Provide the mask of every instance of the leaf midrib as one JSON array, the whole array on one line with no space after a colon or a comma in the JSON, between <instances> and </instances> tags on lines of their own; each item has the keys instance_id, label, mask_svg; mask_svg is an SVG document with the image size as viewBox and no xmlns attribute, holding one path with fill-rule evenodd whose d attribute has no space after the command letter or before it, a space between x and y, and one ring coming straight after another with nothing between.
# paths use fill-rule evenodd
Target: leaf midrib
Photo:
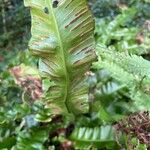
<instances>
[{"instance_id":1,"label":"leaf midrib","mask_svg":"<svg viewBox=\"0 0 150 150\"><path fill-rule=\"evenodd\" d=\"M68 112L70 113L70 109L68 105L68 93L69 85L70 79L69 81L69 76L66 64L65 55L63 46L62 42L61 38L62 40L60 33L57 21L55 15L54 11L53 10L52 4L51 3L53 3L49 1L50 3L51 4L49 4L52 14L52 15L56 29L58 39L61 51L60 49L60 52L62 57L64 69L65 77L66 80L64 81L66 81L65 86L66 84L65 88L65 92L64 101Z\"/></svg>"}]
</instances>

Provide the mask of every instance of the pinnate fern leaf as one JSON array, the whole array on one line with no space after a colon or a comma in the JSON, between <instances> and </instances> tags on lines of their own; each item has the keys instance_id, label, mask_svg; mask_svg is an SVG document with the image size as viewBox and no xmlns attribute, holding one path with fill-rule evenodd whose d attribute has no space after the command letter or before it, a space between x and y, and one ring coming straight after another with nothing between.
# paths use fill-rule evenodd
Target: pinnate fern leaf
<instances>
[{"instance_id":1,"label":"pinnate fern leaf","mask_svg":"<svg viewBox=\"0 0 150 150\"><path fill-rule=\"evenodd\" d=\"M30 7L32 19L32 27L31 31L32 37L29 46L30 49L33 54L41 58L39 65L40 69L44 74L45 76L54 81L54 85L50 88L48 92L48 96L46 100L47 107L51 108L54 114L65 113L69 113L78 114L83 113L88 111L88 87L85 81L84 73L89 70L91 63L95 58L96 56L94 51L95 47L94 37L93 33L94 29L94 23L92 15L87 5L86 0L25 0L25 6Z\"/></svg>"},{"instance_id":2,"label":"pinnate fern leaf","mask_svg":"<svg viewBox=\"0 0 150 150\"><path fill-rule=\"evenodd\" d=\"M103 68L107 69L110 73L112 78L116 81L123 85L125 87L130 91L127 95L132 101L129 106L130 111L134 111L132 112L139 111L150 110L150 94L149 90L150 76L150 62L147 60L139 56L135 55L130 55L126 53L123 53L115 52L111 49L108 50L107 47L105 50L103 47L99 47L97 50L103 60L101 63L95 63L95 67L99 68Z\"/></svg>"},{"instance_id":3,"label":"pinnate fern leaf","mask_svg":"<svg viewBox=\"0 0 150 150\"><path fill-rule=\"evenodd\" d=\"M84 149L86 150L92 148L110 149L119 149L119 147L116 141L116 136L114 128L112 126L108 126L108 125L106 126L97 127L93 128L85 127L76 128L70 137L71 140L73 140L76 146L76 149Z\"/></svg>"}]
</instances>

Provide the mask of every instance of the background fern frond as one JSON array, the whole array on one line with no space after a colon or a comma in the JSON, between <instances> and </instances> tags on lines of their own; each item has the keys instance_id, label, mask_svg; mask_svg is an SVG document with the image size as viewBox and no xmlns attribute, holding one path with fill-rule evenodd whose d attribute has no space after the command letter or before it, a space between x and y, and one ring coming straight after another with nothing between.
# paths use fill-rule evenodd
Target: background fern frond
<instances>
[{"instance_id":1,"label":"background fern frond","mask_svg":"<svg viewBox=\"0 0 150 150\"><path fill-rule=\"evenodd\" d=\"M115 129L113 127L109 126L103 126L99 127L91 128L86 127L76 128L70 137L71 140L73 140L76 146L76 149L85 150L92 148L108 149L111 148L111 149L113 148L117 150L119 150L119 147L116 141Z\"/></svg>"},{"instance_id":2,"label":"background fern frond","mask_svg":"<svg viewBox=\"0 0 150 150\"><path fill-rule=\"evenodd\" d=\"M146 93L146 88L149 87L150 81L149 70L150 72L150 62L147 60L142 58L142 57L134 55L128 55L130 54L116 52L110 49L109 50L101 47L102 48L99 48L98 52L101 57L100 63L96 63L94 64L96 68L104 68L109 72L111 77L117 82L128 89L127 96L128 97L131 99L130 110L134 111L145 110L149 110L150 93L147 91Z\"/></svg>"}]
</instances>

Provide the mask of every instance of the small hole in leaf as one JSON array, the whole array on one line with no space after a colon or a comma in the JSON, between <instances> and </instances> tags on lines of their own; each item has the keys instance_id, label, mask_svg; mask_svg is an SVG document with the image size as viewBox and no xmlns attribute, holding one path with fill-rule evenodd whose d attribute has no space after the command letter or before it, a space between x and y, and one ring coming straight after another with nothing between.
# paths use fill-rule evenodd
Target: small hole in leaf
<instances>
[{"instance_id":1,"label":"small hole in leaf","mask_svg":"<svg viewBox=\"0 0 150 150\"><path fill-rule=\"evenodd\" d=\"M83 104L85 103L81 103L81 106L85 105Z\"/></svg>"},{"instance_id":2,"label":"small hole in leaf","mask_svg":"<svg viewBox=\"0 0 150 150\"><path fill-rule=\"evenodd\" d=\"M57 8L59 3L58 0L54 0L53 3L53 8Z\"/></svg>"},{"instance_id":3,"label":"small hole in leaf","mask_svg":"<svg viewBox=\"0 0 150 150\"><path fill-rule=\"evenodd\" d=\"M44 9L44 12L47 14L49 14L49 10L46 6Z\"/></svg>"}]
</instances>

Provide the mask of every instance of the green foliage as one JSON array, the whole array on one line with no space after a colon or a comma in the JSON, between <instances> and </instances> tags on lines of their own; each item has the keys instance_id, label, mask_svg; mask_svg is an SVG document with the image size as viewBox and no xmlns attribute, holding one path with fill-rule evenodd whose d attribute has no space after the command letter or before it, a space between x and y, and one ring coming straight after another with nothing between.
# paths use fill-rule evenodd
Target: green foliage
<instances>
[{"instance_id":1,"label":"green foliage","mask_svg":"<svg viewBox=\"0 0 150 150\"><path fill-rule=\"evenodd\" d=\"M139 4L144 3L141 1L137 2L133 0L132 2L120 9L120 14L116 15L116 16L113 20L106 17L101 19L97 19L96 26L96 37L98 45L97 48L97 53L99 57L99 61L92 66L96 69L106 69L109 75L107 78L108 80L110 79L118 85L123 87L115 97L118 96L116 101L120 103L120 99L124 103L124 107L129 111L149 110L149 98L150 94L148 89L150 81L149 75L150 67L150 62L140 56L141 54L146 56L147 53L147 57L150 51L149 44L149 37L148 28L144 25L145 19L142 24L135 19L141 11L141 17L148 19L148 15L144 15L141 9L139 9ZM149 3L145 3L140 7L145 7L149 5ZM140 44L139 41L139 33L143 33L140 36ZM137 25L133 24L133 18ZM99 90L96 86L96 90L100 91ZM138 26L141 24L142 28ZM103 104L103 100L101 99L101 100ZM101 85L101 87L105 85Z\"/></svg>"},{"instance_id":2,"label":"green foliage","mask_svg":"<svg viewBox=\"0 0 150 150\"><path fill-rule=\"evenodd\" d=\"M149 92L146 92L146 88L148 87L150 82L149 73L147 75L147 73L149 70L149 65L150 65L149 61L146 60L141 57L134 55L127 55L129 54L115 52L110 50L104 50L103 52L103 48L101 49L99 49L103 60L100 65L97 62L95 65L96 69L99 65L100 69L101 67L102 66L110 72L112 78L113 78L120 84L128 89L128 91L127 95L130 99L134 101L136 109L145 110L149 110L149 105L147 105L149 101ZM146 99L146 103L144 103L145 101ZM131 107L132 107L131 103L130 106Z\"/></svg>"},{"instance_id":3,"label":"green foliage","mask_svg":"<svg viewBox=\"0 0 150 150\"><path fill-rule=\"evenodd\" d=\"M51 108L54 114L66 113L70 113L77 114L88 112L88 89L86 84L85 79L84 73L89 70L90 62L95 59L95 55L94 51L95 45L93 31L94 33L94 25L91 13L88 8L85 0L81 2L77 0L71 2L67 1L59 2L55 8L55 2L51 1L44 2L40 1L25 0L25 5L30 7L31 11L32 19L32 37L29 45L31 50L33 54L41 58L39 65L40 71L44 73L46 77L54 82L54 85L49 88L48 94L46 98L47 107ZM72 12L76 4L77 8Z\"/></svg>"},{"instance_id":4,"label":"green foliage","mask_svg":"<svg viewBox=\"0 0 150 150\"><path fill-rule=\"evenodd\" d=\"M27 11L23 5L23 1L21 0L1 0L0 3L0 27L1 25L0 32L0 47L4 52L4 50L8 50L10 51L14 50L18 51L18 49L23 49L27 47L28 40L30 36L29 32L30 18L29 11Z\"/></svg>"},{"instance_id":5,"label":"green foliage","mask_svg":"<svg viewBox=\"0 0 150 150\"><path fill-rule=\"evenodd\" d=\"M87 127L76 128L72 134L70 138L71 140L75 141L75 144L76 148L74 149L87 150L96 148L105 149L114 149L118 150L120 149L116 141L115 134L115 130L110 126L102 126L100 127L89 128Z\"/></svg>"},{"instance_id":6,"label":"green foliage","mask_svg":"<svg viewBox=\"0 0 150 150\"><path fill-rule=\"evenodd\" d=\"M17 142L18 143L17 146L13 147L14 150L16 149L19 150L27 149L28 150L44 150L44 148L43 143L47 140L48 136L46 129L38 128L32 128L34 129L27 131L29 130L26 130L22 132L18 135Z\"/></svg>"},{"instance_id":7,"label":"green foliage","mask_svg":"<svg viewBox=\"0 0 150 150\"><path fill-rule=\"evenodd\" d=\"M64 9L64 5L70 0L62 1L54 8L51 7L52 1L40 1L26 0L26 5L31 6L32 22L32 38L29 45L32 53L40 58L39 64L40 74L43 78L42 84L43 96L39 99L32 99L31 93L36 93L36 89L27 92L28 86L23 87L16 82L22 80L20 76L14 79L10 70L12 67L21 66L25 69L21 74L27 77L29 73L32 78L36 77L33 70L38 61L30 55L28 51L22 51L18 53L18 49L22 49L26 48L29 31L30 18L28 11L23 8L22 1L14 0L2 0L0 3L0 22L1 27L0 46L1 50L0 55L0 149L4 150L45 150L70 149L115 150L124 149L147 150L149 145L141 144L139 137L132 138L128 135L116 132L115 127L116 122L123 120L132 113L150 109L150 65L149 61L150 45L149 23L150 15L150 5L149 0L90 0L90 6L94 13L96 22L95 37L97 45L96 50L98 60L93 65L90 72L90 64L95 55L91 49L94 44L93 33L93 23L89 9L87 14L84 13L86 5L85 1L73 0L67 8L68 9ZM83 11L83 15L69 24L75 16L74 16L81 8ZM90 15L89 19L86 24L83 20ZM82 39L75 36L82 34ZM68 110L72 113L77 115L68 114ZM74 47L71 52L67 51ZM85 40L88 40L84 43L81 42ZM75 30L71 30L73 26ZM87 30L92 28L90 32ZM84 106L81 106L83 101ZM66 28L63 27L68 24ZM87 32L87 35L83 35Z\"/></svg>"},{"instance_id":8,"label":"green foliage","mask_svg":"<svg viewBox=\"0 0 150 150\"><path fill-rule=\"evenodd\" d=\"M110 22L110 19L103 19L97 20L97 26L96 30L97 36L97 42L108 46L112 48L110 49L116 49L116 51L123 52L127 52L129 53L141 55L142 54L146 54L150 52L149 42L150 42L149 36L150 36L148 32L147 34L147 29L146 24L145 26L143 22L142 28L137 28L134 24L133 26L129 26L134 18L137 14L138 10L134 7L132 8L128 8L120 12L122 13L117 16L116 16L114 20Z\"/></svg>"},{"instance_id":9,"label":"green foliage","mask_svg":"<svg viewBox=\"0 0 150 150\"><path fill-rule=\"evenodd\" d=\"M98 57L98 62L94 63L93 68L97 70L101 69L100 76L104 69L106 73L107 72L103 78L95 84L94 91L95 102L96 108L99 103L101 106L100 117L104 123L112 121L113 122L117 120L122 118L128 114L132 112L142 111L145 110L149 110L150 95L149 88L150 82L149 73L150 69L149 54L150 50L149 45L149 30L147 26L145 26L145 19L142 24L135 19L141 10L138 3L133 2L129 9L127 5L126 8L120 10L120 14L116 15L116 16L113 20L108 17L97 19L96 24L97 53ZM108 86L110 82L114 82L117 86L122 87L118 90L117 90L114 97L112 93L105 96L109 88ZM145 15L139 16L148 19L149 16ZM140 7L147 6L150 4L146 3ZM141 56L147 56L148 61ZM133 22L133 18L136 23L136 26ZM142 149L142 146L136 149ZM110 117L113 113L114 117ZM98 75L96 78L98 79Z\"/></svg>"}]
</instances>

